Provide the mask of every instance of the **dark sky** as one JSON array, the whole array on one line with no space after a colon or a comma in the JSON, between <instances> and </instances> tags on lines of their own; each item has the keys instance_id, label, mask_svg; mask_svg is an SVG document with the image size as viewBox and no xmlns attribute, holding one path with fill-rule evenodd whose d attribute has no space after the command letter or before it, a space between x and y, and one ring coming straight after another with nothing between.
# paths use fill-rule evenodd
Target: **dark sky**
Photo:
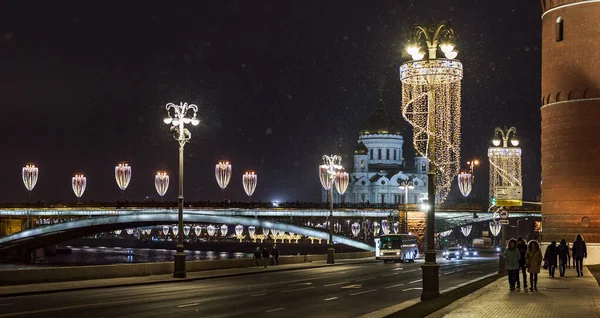
<instances>
[{"instance_id":1,"label":"dark sky","mask_svg":"<svg viewBox=\"0 0 600 318\"><path fill-rule=\"evenodd\" d=\"M413 24L430 24L449 19L457 35L458 58L464 63L462 111L462 160L477 156L484 163L476 172L475 195L487 196L487 148L495 126L517 126L523 149L524 197L530 199L540 193L540 9L538 1L526 0L495 1L436 0L380 1L212 1L118 1L77 1L57 3L4 1L0 13L0 101L4 120L0 127L3 183L0 198L2 202L23 201L28 198L19 173L23 164L33 162L40 166L40 179L33 193L34 200L75 201L69 180L75 172L84 172L89 180L84 200L116 200L119 196L113 173L119 160L126 160L133 166L133 177L125 196L134 201L157 196L152 182L155 171L165 168L173 176L167 199L176 199L177 147L162 120L166 102L188 101L200 105L201 126L192 127L192 142L186 146L185 200L218 200L221 195L214 178L214 163L221 158L232 160L234 173L227 192L235 200L246 200L240 181L243 170L254 169L259 174L255 200L320 201L320 185L316 171L323 153L340 153L348 167L361 123L373 113L381 87L388 112L401 121L398 67L410 57L403 51ZM405 132L405 156L412 163L411 131ZM455 189L449 200L460 196Z\"/></svg>"}]
</instances>

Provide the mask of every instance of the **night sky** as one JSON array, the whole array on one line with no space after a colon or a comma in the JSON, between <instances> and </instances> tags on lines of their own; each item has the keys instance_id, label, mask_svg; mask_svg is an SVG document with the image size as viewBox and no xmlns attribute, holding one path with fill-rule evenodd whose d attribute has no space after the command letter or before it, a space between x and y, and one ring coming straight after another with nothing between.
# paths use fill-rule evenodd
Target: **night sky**
<instances>
[{"instance_id":1,"label":"night sky","mask_svg":"<svg viewBox=\"0 0 600 318\"><path fill-rule=\"evenodd\" d=\"M173 176L166 200L176 200L177 146L163 121L166 103L184 101L199 104L201 125L190 128L193 140L185 147L185 200L220 200L220 191L214 177L214 165L219 158L233 161L233 177L226 193L233 200L246 200L240 181L243 170L252 169L258 173L258 186L253 199L265 201L320 201L320 187L317 170L322 154L339 153L349 169L360 126L370 116L377 105L381 88L387 111L405 125L405 158L412 165L412 132L400 116L401 86L397 68L410 58L404 50L414 24L430 24L449 19L457 35L458 59L464 63L462 110L462 161L477 156L484 164L477 169L473 195L487 198L487 149L495 126L516 126L523 150L524 199L532 199L540 193L540 65L541 9L537 0L488 1L436 0L384 1L212 1L118 1L65 1L58 4L4 1L0 15L0 99L4 119L0 129L2 153L0 202L27 201L27 193L21 181L21 166L31 161L40 167L40 179L33 193L33 200L75 202L69 179L78 171L88 176L88 187L82 199L114 201L120 197L114 178L114 167L121 159L130 162L134 175L125 195L128 200L158 199L153 182L155 171L166 169ZM455 188L448 200L462 197Z\"/></svg>"}]
</instances>

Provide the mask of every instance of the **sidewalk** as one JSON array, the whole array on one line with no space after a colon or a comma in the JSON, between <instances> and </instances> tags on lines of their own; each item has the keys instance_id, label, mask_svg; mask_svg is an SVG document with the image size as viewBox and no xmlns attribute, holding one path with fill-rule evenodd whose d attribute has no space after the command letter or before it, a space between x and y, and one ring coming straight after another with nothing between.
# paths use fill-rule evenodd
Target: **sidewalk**
<instances>
[{"instance_id":1,"label":"sidewalk","mask_svg":"<svg viewBox=\"0 0 600 318\"><path fill-rule=\"evenodd\" d=\"M565 278L560 278L557 269L555 278L549 278L546 270L539 273L538 288L539 292L519 291L521 292L510 292L507 277L503 277L471 294L428 316L433 318L444 317L525 317L600 317L600 287L590 271L584 266L584 277L576 277L575 268L567 269Z\"/></svg>"},{"instance_id":2,"label":"sidewalk","mask_svg":"<svg viewBox=\"0 0 600 318\"><path fill-rule=\"evenodd\" d=\"M267 268L262 267L251 267L190 272L187 273L187 277L183 279L174 279L171 274L105 279L100 279L60 282L54 283L47 283L16 285L10 285L0 286L0 298L4 297L21 296L35 294L59 292L112 287L121 287L152 284L182 282L207 279L275 272L306 269L353 264L367 262L373 262L374 258L367 258L363 259L356 259L336 260L336 263L332 265L326 263L326 261L318 261L296 264L281 265L275 266L271 265Z\"/></svg>"}]
</instances>

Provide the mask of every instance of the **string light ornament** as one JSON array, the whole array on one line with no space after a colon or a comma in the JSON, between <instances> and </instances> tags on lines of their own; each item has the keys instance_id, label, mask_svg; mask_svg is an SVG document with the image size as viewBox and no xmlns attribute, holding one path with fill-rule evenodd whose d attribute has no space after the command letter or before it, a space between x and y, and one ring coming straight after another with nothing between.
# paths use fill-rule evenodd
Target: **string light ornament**
<instances>
[{"instance_id":1,"label":"string light ornament","mask_svg":"<svg viewBox=\"0 0 600 318\"><path fill-rule=\"evenodd\" d=\"M243 187L248 197L252 196L256 188L257 184L257 176L255 172L253 171L246 171L243 176Z\"/></svg>"},{"instance_id":2,"label":"string light ornament","mask_svg":"<svg viewBox=\"0 0 600 318\"><path fill-rule=\"evenodd\" d=\"M474 180L474 176L470 173L462 172L458 175L458 183L459 189L461 193L465 199L468 197L472 190L472 185Z\"/></svg>"},{"instance_id":3,"label":"string light ornament","mask_svg":"<svg viewBox=\"0 0 600 318\"><path fill-rule=\"evenodd\" d=\"M461 227L461 231L464 236L467 237L470 235L472 229L472 225L468 225Z\"/></svg>"},{"instance_id":4,"label":"string light ornament","mask_svg":"<svg viewBox=\"0 0 600 318\"><path fill-rule=\"evenodd\" d=\"M166 193L168 189L169 185L169 175L165 172L157 172L155 178L155 187L157 192L161 198L161 203L163 197Z\"/></svg>"},{"instance_id":5,"label":"string light ornament","mask_svg":"<svg viewBox=\"0 0 600 318\"><path fill-rule=\"evenodd\" d=\"M33 164L26 164L22 169L22 178L24 185L28 191L30 199L31 199L31 192L34 188L37 183L39 174L39 169Z\"/></svg>"},{"instance_id":6,"label":"string light ornament","mask_svg":"<svg viewBox=\"0 0 600 318\"><path fill-rule=\"evenodd\" d=\"M72 188L74 193L78 199L78 204L80 203L80 199L83 194L84 194L86 188L87 182L87 178L82 174L76 174L72 179Z\"/></svg>"},{"instance_id":7,"label":"string light ornament","mask_svg":"<svg viewBox=\"0 0 600 318\"><path fill-rule=\"evenodd\" d=\"M270 229L268 228L264 228L263 226L262 230L263 234L266 238L268 237L270 233Z\"/></svg>"},{"instance_id":8,"label":"string light ornament","mask_svg":"<svg viewBox=\"0 0 600 318\"><path fill-rule=\"evenodd\" d=\"M162 228L163 235L167 236L169 232L169 227L168 225L164 225Z\"/></svg>"},{"instance_id":9,"label":"string light ornament","mask_svg":"<svg viewBox=\"0 0 600 318\"><path fill-rule=\"evenodd\" d=\"M211 225L208 225L207 228L207 232L208 236L212 237L213 236L216 234L216 230L215 226Z\"/></svg>"},{"instance_id":10,"label":"string light ornament","mask_svg":"<svg viewBox=\"0 0 600 318\"><path fill-rule=\"evenodd\" d=\"M228 226L224 224L220 227L221 236L226 236L228 232Z\"/></svg>"},{"instance_id":11,"label":"string light ornament","mask_svg":"<svg viewBox=\"0 0 600 318\"><path fill-rule=\"evenodd\" d=\"M496 237L500 233L502 226L500 223L500 220L497 220L489 222L489 226L491 234Z\"/></svg>"},{"instance_id":12,"label":"string light ornament","mask_svg":"<svg viewBox=\"0 0 600 318\"><path fill-rule=\"evenodd\" d=\"M390 233L390 229L389 224L387 220L382 220L381 224L381 228L383 232L384 235L386 235Z\"/></svg>"},{"instance_id":13,"label":"string light ornament","mask_svg":"<svg viewBox=\"0 0 600 318\"><path fill-rule=\"evenodd\" d=\"M374 236L378 236L380 232L381 228L381 226L378 222L374 222L373 224L373 228Z\"/></svg>"},{"instance_id":14,"label":"string light ornament","mask_svg":"<svg viewBox=\"0 0 600 318\"><path fill-rule=\"evenodd\" d=\"M445 237L449 236L452 232L452 229L445 231L439 233L440 238L441 237Z\"/></svg>"},{"instance_id":15,"label":"string light ornament","mask_svg":"<svg viewBox=\"0 0 600 318\"><path fill-rule=\"evenodd\" d=\"M129 166L127 162L122 162L115 166L115 176L116 182L120 190L123 191L127 188L130 182L132 173L131 166Z\"/></svg>"},{"instance_id":16,"label":"string light ornament","mask_svg":"<svg viewBox=\"0 0 600 318\"><path fill-rule=\"evenodd\" d=\"M442 23L436 27L428 28L416 25L416 34L407 50L414 59L400 66L400 77L402 84L402 116L413 128L413 144L419 155L428 158L430 164L430 168L436 172L437 204L442 203L449 193L452 181L458 173L460 168L461 96L461 81L463 77L463 67L461 62L453 59L458 55L453 46L454 31L446 24ZM428 58L423 60L425 53L421 52L419 42L426 42L429 53ZM439 46L447 59L435 58L440 39L443 43Z\"/></svg>"},{"instance_id":17,"label":"string light ornament","mask_svg":"<svg viewBox=\"0 0 600 318\"><path fill-rule=\"evenodd\" d=\"M194 227L194 231L197 237L199 237L201 235L202 229L199 225L197 225Z\"/></svg>"},{"instance_id":18,"label":"string light ornament","mask_svg":"<svg viewBox=\"0 0 600 318\"><path fill-rule=\"evenodd\" d=\"M349 175L346 171L342 170L337 172L335 180L335 186L338 193L343 196L345 193L348 187L349 183Z\"/></svg>"},{"instance_id":19,"label":"string light ornament","mask_svg":"<svg viewBox=\"0 0 600 318\"><path fill-rule=\"evenodd\" d=\"M351 229L352 235L357 238L360 233L360 224L356 222L352 224Z\"/></svg>"},{"instance_id":20,"label":"string light ornament","mask_svg":"<svg viewBox=\"0 0 600 318\"><path fill-rule=\"evenodd\" d=\"M522 168L521 159L522 151L519 145L519 141L516 137L516 127L511 127L502 129L496 126L495 131L495 136L492 140L492 146L488 148L489 168L489 196L491 200L490 209L496 205L493 200L496 196L496 189L500 186L522 186Z\"/></svg>"},{"instance_id":21,"label":"string light ornament","mask_svg":"<svg viewBox=\"0 0 600 318\"><path fill-rule=\"evenodd\" d=\"M232 165L227 161L220 161L216 164L215 169L215 177L220 188L223 190L227 187L230 181L231 176L232 172Z\"/></svg>"}]
</instances>

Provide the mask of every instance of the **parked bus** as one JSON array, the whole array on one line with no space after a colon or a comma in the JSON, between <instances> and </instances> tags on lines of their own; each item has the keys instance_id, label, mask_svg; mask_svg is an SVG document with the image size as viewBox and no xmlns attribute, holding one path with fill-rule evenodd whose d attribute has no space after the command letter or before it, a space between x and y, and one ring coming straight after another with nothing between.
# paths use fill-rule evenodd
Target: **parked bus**
<instances>
[{"instance_id":1,"label":"parked bus","mask_svg":"<svg viewBox=\"0 0 600 318\"><path fill-rule=\"evenodd\" d=\"M415 236L407 234L387 234L375 239L376 255L376 260L382 260L387 263L389 261L398 261L407 262L405 261L413 262L418 256L418 248L417 239Z\"/></svg>"}]
</instances>

